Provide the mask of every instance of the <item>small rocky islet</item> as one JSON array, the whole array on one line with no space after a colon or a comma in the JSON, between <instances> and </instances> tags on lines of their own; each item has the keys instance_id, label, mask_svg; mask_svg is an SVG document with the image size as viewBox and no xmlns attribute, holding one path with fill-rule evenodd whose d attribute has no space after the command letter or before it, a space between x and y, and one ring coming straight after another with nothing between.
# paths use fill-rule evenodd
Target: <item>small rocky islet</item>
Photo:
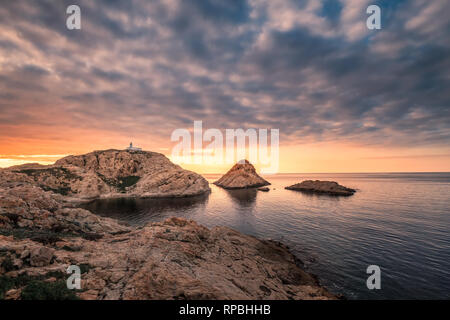
<instances>
[{"instance_id":1,"label":"small rocky islet","mask_svg":"<svg viewBox=\"0 0 450 320\"><path fill-rule=\"evenodd\" d=\"M350 196L354 194L356 190L342 186L336 182L332 181L308 180L304 181L284 188L290 190L298 191L308 193L324 194L336 196Z\"/></svg>"},{"instance_id":2,"label":"small rocky islet","mask_svg":"<svg viewBox=\"0 0 450 320\"><path fill-rule=\"evenodd\" d=\"M198 174L183 169L158 153L139 151L107 150L62 159L50 166L33 165L18 166L0 170L0 299L217 299L335 299L336 297L320 285L315 277L303 271L301 263L282 243L254 238L225 227L206 228L190 220L175 218L137 228L133 228L115 220L98 216L76 206L79 202L97 198L130 197L186 197L210 192L208 182ZM78 265L82 273L81 290L68 290L66 286L68 265ZM245 162L243 173L253 172ZM261 178L256 185L269 183Z\"/></svg>"},{"instance_id":3,"label":"small rocky islet","mask_svg":"<svg viewBox=\"0 0 450 320\"><path fill-rule=\"evenodd\" d=\"M214 182L214 184L225 189L245 189L256 188L258 191L267 192L271 190L266 186L271 184L269 182L257 174L255 167L247 160L242 160L237 163L224 175L218 180ZM336 182L332 181L308 180L289 186L285 187L285 189L290 190L300 191L308 193L326 194L336 196L349 196L354 194L356 190L342 186Z\"/></svg>"}]
</instances>

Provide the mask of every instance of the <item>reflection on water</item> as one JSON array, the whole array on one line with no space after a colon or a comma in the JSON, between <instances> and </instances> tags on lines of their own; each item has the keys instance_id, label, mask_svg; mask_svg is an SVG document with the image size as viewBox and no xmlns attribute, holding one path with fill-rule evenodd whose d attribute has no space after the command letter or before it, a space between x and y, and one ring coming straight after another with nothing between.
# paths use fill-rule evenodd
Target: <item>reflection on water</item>
<instances>
[{"instance_id":1,"label":"reflection on water","mask_svg":"<svg viewBox=\"0 0 450 320\"><path fill-rule=\"evenodd\" d=\"M165 198L157 199L142 199L128 198L106 199L96 200L82 205L82 207L99 215L125 221L132 225L142 225L151 221L159 221L168 217L177 216L179 212L185 212L184 216L188 218L190 210L203 210L207 204L209 194L199 196L169 199Z\"/></svg>"},{"instance_id":2,"label":"reflection on water","mask_svg":"<svg viewBox=\"0 0 450 320\"><path fill-rule=\"evenodd\" d=\"M320 193L314 193L309 191L291 190L285 190L288 192L297 193L301 193L302 195L302 197L314 199L320 200L321 199L325 199L328 201L334 201L339 202L339 201L348 196L341 196L332 194ZM291 195L294 196L296 195Z\"/></svg>"},{"instance_id":3,"label":"reflection on water","mask_svg":"<svg viewBox=\"0 0 450 320\"><path fill-rule=\"evenodd\" d=\"M225 191L234 203L242 208L246 209L250 209L254 207L258 191L254 188L250 188L252 189L230 190L225 190Z\"/></svg>"},{"instance_id":4,"label":"reflection on water","mask_svg":"<svg viewBox=\"0 0 450 320\"><path fill-rule=\"evenodd\" d=\"M148 199L129 200L125 199L95 201L87 205L88 209L101 215L120 219L135 225L142 225L151 221L159 221L172 216L186 217L209 227L218 225L231 227L243 233L283 241L305 262L308 269L319 276L321 282L334 292L343 294L349 298L373 299L450 298L450 173L416 173L394 174L383 173L379 174L280 174L265 177L272 183L270 192L260 192L254 189L242 190L225 190L211 184L211 195L193 198L152 200ZM345 186L359 190L352 197L335 197L307 194L283 188L306 179L333 180ZM380 266L382 271L382 289L369 291L365 284L367 278L366 267L372 264ZM218 175L205 175L210 182L217 180Z\"/></svg>"}]
</instances>

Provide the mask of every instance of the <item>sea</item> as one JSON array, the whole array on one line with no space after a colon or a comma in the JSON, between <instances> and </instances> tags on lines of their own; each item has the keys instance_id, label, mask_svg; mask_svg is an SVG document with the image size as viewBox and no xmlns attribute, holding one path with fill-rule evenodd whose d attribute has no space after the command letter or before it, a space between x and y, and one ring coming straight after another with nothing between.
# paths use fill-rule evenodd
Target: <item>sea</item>
<instances>
[{"instance_id":1,"label":"sea","mask_svg":"<svg viewBox=\"0 0 450 320\"><path fill-rule=\"evenodd\" d=\"M299 174L279 174L264 176L271 183L269 193L253 189L239 190L225 190L212 184L220 175L203 175L211 184L211 193L205 196L177 199L121 199L99 200L86 204L86 208L99 215L118 219L135 226L140 226L174 216L188 218L208 227L225 226L262 239L271 239L284 242L303 263L305 270L317 276L321 284L334 293L341 294L348 299L450 299L450 173L381 173ZM351 197L306 194L296 191L286 190L285 187L308 179L331 180L358 191ZM367 280L371 275L366 269L373 265L380 267L380 289L368 289Z\"/></svg>"}]
</instances>

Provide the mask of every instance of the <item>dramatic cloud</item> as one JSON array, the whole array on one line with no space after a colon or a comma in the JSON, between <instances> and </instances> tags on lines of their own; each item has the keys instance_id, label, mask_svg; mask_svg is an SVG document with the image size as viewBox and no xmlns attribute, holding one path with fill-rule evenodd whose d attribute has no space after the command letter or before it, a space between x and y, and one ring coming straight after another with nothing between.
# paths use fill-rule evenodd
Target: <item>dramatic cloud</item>
<instances>
[{"instance_id":1,"label":"dramatic cloud","mask_svg":"<svg viewBox=\"0 0 450 320\"><path fill-rule=\"evenodd\" d=\"M447 146L450 139L450 39L449 0L384 1L340 0L244 0L76 1L82 11L82 30L67 30L65 9L74 1L30 0L2 2L0 13L0 144L16 139L60 139L69 134L100 132L105 135L142 136L150 133L153 137L168 140L173 129L192 126L193 120L202 120L207 127L224 128L280 128L282 144L322 141L349 141L367 145L420 146ZM379 4L382 9L382 31L367 30L365 23L368 4Z\"/></svg>"}]
</instances>

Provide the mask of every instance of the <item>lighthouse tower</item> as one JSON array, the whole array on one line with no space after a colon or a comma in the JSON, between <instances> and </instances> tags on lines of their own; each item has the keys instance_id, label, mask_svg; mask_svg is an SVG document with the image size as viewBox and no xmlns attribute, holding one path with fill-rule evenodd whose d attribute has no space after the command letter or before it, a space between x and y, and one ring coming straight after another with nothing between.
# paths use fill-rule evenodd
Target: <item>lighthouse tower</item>
<instances>
[{"instance_id":1,"label":"lighthouse tower","mask_svg":"<svg viewBox=\"0 0 450 320\"><path fill-rule=\"evenodd\" d=\"M130 144L128 148L125 149L128 151L142 151L142 149L137 147L134 147L132 142L130 142Z\"/></svg>"}]
</instances>

